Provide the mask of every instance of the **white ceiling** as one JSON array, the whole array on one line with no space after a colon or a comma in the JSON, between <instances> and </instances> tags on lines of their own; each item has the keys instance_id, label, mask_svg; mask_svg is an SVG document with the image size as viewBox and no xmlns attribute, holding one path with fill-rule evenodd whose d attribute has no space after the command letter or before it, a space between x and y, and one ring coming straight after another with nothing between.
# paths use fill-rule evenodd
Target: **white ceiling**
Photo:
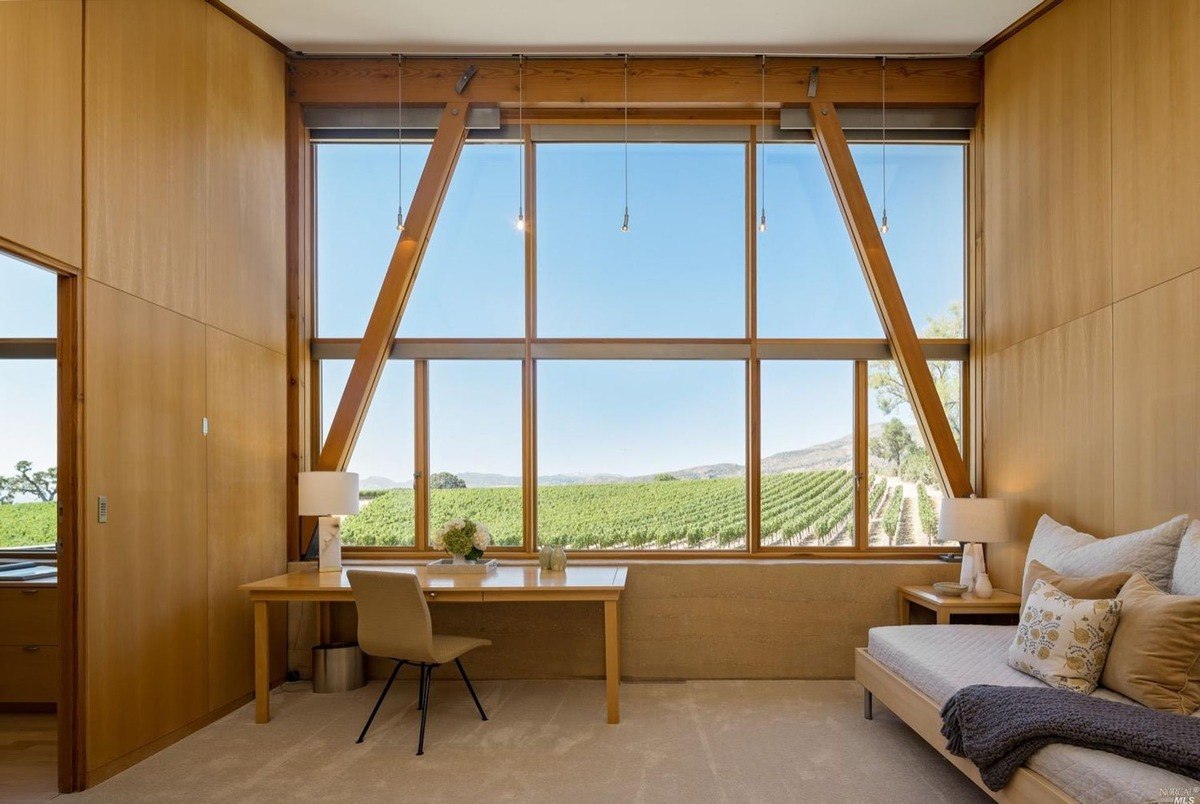
<instances>
[{"instance_id":1,"label":"white ceiling","mask_svg":"<svg viewBox=\"0 0 1200 804\"><path fill-rule=\"evenodd\" d=\"M722 53L814 54L970 53L1036 5L1038 0L721 0L361 0L224 0L225 4L294 50L316 53L488 54L493 53Z\"/></svg>"}]
</instances>

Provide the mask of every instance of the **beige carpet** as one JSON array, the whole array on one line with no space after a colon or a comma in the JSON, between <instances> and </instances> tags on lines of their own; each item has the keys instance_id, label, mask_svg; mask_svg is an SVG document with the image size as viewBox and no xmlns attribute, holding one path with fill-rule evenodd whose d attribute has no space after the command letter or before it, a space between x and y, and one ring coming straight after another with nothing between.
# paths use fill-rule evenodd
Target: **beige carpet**
<instances>
[{"instance_id":1,"label":"beige carpet","mask_svg":"<svg viewBox=\"0 0 1200 804\"><path fill-rule=\"evenodd\" d=\"M630 683L622 686L622 724L610 727L603 722L603 684L598 681L527 681L481 682L477 686L491 721L480 722L464 686L447 678L434 684L424 757L414 756L419 714L415 708L415 685L397 682L363 745L353 743L382 682L347 694L315 695L307 690L278 691L272 696L273 722L255 726L249 705L77 798L98 801L276 802L317 800L337 802L486 800L595 802L602 801L743 801L966 802L987 800L979 790L879 704L874 722L862 718L861 688L849 681L710 681L679 683Z\"/></svg>"}]
</instances>

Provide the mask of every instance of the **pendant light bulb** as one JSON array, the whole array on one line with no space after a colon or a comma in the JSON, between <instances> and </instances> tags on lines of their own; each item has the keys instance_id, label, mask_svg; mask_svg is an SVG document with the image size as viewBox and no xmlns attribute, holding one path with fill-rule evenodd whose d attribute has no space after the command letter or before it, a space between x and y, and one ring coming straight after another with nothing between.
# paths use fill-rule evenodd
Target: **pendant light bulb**
<instances>
[{"instance_id":1,"label":"pendant light bulb","mask_svg":"<svg viewBox=\"0 0 1200 804\"><path fill-rule=\"evenodd\" d=\"M759 232L765 232L767 229L767 221L765 213L765 209L761 213L758 228Z\"/></svg>"},{"instance_id":2,"label":"pendant light bulb","mask_svg":"<svg viewBox=\"0 0 1200 804\"><path fill-rule=\"evenodd\" d=\"M882 217L880 229L881 234L886 234L889 230L888 221L886 211Z\"/></svg>"},{"instance_id":3,"label":"pendant light bulb","mask_svg":"<svg viewBox=\"0 0 1200 804\"><path fill-rule=\"evenodd\" d=\"M404 230L403 216L403 212L399 211L397 215L396 226L396 231L401 234Z\"/></svg>"},{"instance_id":4,"label":"pendant light bulb","mask_svg":"<svg viewBox=\"0 0 1200 804\"><path fill-rule=\"evenodd\" d=\"M516 222L516 229L519 231L524 232L526 228L526 225L523 213L523 210L521 210L518 215Z\"/></svg>"},{"instance_id":5,"label":"pendant light bulb","mask_svg":"<svg viewBox=\"0 0 1200 804\"><path fill-rule=\"evenodd\" d=\"M623 222L621 228L622 232L629 232L629 212L627 206L624 211Z\"/></svg>"}]
</instances>

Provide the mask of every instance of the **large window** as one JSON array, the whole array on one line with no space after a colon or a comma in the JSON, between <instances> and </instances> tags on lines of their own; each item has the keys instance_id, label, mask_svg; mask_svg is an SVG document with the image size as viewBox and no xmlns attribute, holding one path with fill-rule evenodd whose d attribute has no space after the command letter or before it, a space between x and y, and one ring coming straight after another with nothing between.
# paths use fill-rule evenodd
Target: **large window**
<instances>
[{"instance_id":1,"label":"large window","mask_svg":"<svg viewBox=\"0 0 1200 804\"><path fill-rule=\"evenodd\" d=\"M345 528L350 547L427 549L430 535L448 519L467 515L488 524L498 548L526 552L548 543L593 553L641 551L782 555L844 554L867 550L933 549L940 489L819 154L812 142L785 141L777 129L767 146L752 146L751 128L647 129L626 146L615 129L585 125L578 128L533 127L525 143L503 134L468 140L447 194L386 369L350 464L363 477L364 509ZM888 230L886 244L960 444L966 444L963 378L969 356L965 335L965 144L889 144L886 156ZM400 196L395 142L317 144L316 328L312 351L320 366L323 427L328 427L395 244L395 212ZM854 143L851 149L877 215L884 202L884 153L878 144ZM402 189L409 204L430 147L405 142ZM523 190L528 229L515 226ZM765 203L769 226L759 231L759 208ZM629 227L621 230L628 192Z\"/></svg>"},{"instance_id":2,"label":"large window","mask_svg":"<svg viewBox=\"0 0 1200 804\"><path fill-rule=\"evenodd\" d=\"M51 273L0 253L0 549L54 546L57 538L57 455L57 368L53 350L57 324L56 299L57 278Z\"/></svg>"}]
</instances>

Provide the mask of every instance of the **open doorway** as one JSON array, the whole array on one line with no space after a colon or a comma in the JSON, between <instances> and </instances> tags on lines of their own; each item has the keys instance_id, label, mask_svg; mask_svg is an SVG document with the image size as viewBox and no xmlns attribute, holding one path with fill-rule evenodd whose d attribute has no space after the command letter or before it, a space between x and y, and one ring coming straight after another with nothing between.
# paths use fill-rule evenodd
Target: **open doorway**
<instances>
[{"instance_id":1,"label":"open doorway","mask_svg":"<svg viewBox=\"0 0 1200 804\"><path fill-rule=\"evenodd\" d=\"M77 734L77 586L78 370L78 276L58 272L0 251L0 781L0 798L35 800L75 789Z\"/></svg>"}]
</instances>

